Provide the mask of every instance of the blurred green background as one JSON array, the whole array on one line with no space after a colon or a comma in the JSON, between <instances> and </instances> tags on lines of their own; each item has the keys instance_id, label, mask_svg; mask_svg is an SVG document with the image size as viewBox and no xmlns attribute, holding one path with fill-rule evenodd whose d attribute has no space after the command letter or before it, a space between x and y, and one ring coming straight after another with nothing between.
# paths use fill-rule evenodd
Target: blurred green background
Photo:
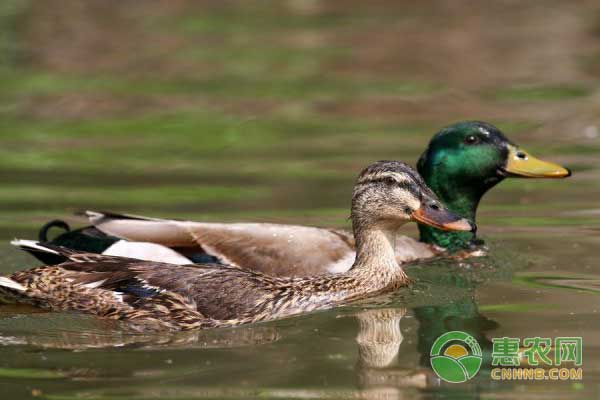
<instances>
[{"instance_id":1,"label":"blurred green background","mask_svg":"<svg viewBox=\"0 0 600 400\"><path fill-rule=\"evenodd\" d=\"M588 223L590 215L597 215L599 134L600 8L594 1L507 1L481 2L425 0L416 7L412 2L283 0L279 1L52 1L4 0L0 7L0 236L31 236L47 218L67 217L77 210L96 208L158 216L218 220L267 220L345 226L353 178L364 165L378 159L399 159L414 165L431 137L439 128L461 119L481 119L497 124L509 137L539 155L575 167L575 177L567 182L507 181L484 202L482 228L500 220L502 225ZM567 220L554 220L558 203L568 201L573 215Z\"/></svg>"}]
</instances>

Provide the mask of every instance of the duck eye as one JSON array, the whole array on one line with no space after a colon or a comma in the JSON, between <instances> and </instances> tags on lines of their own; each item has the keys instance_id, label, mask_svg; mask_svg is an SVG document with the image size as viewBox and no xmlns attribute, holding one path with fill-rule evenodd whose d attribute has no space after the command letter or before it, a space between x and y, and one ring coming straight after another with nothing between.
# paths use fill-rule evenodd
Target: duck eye
<instances>
[{"instance_id":1,"label":"duck eye","mask_svg":"<svg viewBox=\"0 0 600 400\"><path fill-rule=\"evenodd\" d=\"M385 183L388 185L392 185L396 184L396 180L394 178L390 177L386 177L385 179Z\"/></svg>"},{"instance_id":2,"label":"duck eye","mask_svg":"<svg viewBox=\"0 0 600 400\"><path fill-rule=\"evenodd\" d=\"M465 139L465 143L469 145L477 144L479 142L479 138L475 135L468 135Z\"/></svg>"}]
</instances>

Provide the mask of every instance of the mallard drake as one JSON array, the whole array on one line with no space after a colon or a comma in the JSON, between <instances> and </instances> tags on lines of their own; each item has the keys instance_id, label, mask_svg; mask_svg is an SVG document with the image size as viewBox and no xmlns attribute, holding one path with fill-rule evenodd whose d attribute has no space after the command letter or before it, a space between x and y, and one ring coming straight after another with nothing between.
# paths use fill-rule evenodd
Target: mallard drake
<instances>
[{"instance_id":1,"label":"mallard drake","mask_svg":"<svg viewBox=\"0 0 600 400\"><path fill-rule=\"evenodd\" d=\"M269 276L252 270L212 264L176 265L89 253L83 253L56 246L27 241L16 241L16 245L29 251L48 253L65 261L60 264L36 268L0 278L0 290L18 300L57 311L69 310L82 311L103 317L128 321L137 329L185 329L223 327L281 318L301 313L330 308L343 303L376 294L394 290L407 284L408 279L395 257L394 242L398 228L408 221L417 221L448 230L473 231L474 224L449 212L426 185L420 176L406 164L394 161L379 161L362 170L354 188L351 206L351 220L358 254L351 269L341 274L326 274L302 278Z\"/></svg>"},{"instance_id":2,"label":"mallard drake","mask_svg":"<svg viewBox=\"0 0 600 400\"><path fill-rule=\"evenodd\" d=\"M251 268L273 275L286 276L307 276L326 272L335 273L347 271L355 259L355 242L351 233L343 230L265 223L213 223L167 220L99 212L87 212L93 226L62 234L49 243L86 251L180 264L209 261ZM467 121L448 126L435 135L418 161L418 170L427 183L451 211L475 222L477 207L482 196L491 188L507 177L548 178L562 178L571 175L569 170L556 164L537 159L510 141L495 127L485 122ZM396 240L396 257L400 263L431 257L447 251L470 250L477 242L474 232L447 232L425 225L419 225L420 241L404 236ZM52 221L40 230L40 241L47 242L47 230L53 226L69 228L63 221ZM42 262L53 262L53 258L41 253Z\"/></svg>"}]
</instances>

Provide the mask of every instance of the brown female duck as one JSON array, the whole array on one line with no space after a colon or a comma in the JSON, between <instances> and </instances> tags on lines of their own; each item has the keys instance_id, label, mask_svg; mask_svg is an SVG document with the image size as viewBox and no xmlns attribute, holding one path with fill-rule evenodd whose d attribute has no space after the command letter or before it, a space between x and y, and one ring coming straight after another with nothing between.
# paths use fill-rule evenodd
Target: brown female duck
<instances>
[{"instance_id":1,"label":"brown female duck","mask_svg":"<svg viewBox=\"0 0 600 400\"><path fill-rule=\"evenodd\" d=\"M87 253L80 253L69 249L19 240L15 244L27 250L49 253L66 261L60 264L36 268L0 278L0 289L21 301L57 311L68 310L88 312L102 317L128 321L137 329L171 329L175 330L229 326L268 320L329 308L346 302L384 292L392 291L407 284L408 279L396 260L394 246L397 229L406 222L417 220L443 229L469 231L475 228L470 222L451 213L441 204L416 172L403 163L392 161L381 161L371 165L362 171L354 188L351 209L351 219L356 242L357 256L352 268L348 272L300 278L270 276L254 271L236 267L211 264L185 265L181 266Z\"/></svg>"}]
</instances>

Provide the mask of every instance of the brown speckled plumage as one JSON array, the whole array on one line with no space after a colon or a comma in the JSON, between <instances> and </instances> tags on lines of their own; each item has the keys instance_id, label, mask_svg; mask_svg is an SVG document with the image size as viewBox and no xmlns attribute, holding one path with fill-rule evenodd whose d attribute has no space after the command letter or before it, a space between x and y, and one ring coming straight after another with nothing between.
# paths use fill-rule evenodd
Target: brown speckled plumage
<instances>
[{"instance_id":1,"label":"brown speckled plumage","mask_svg":"<svg viewBox=\"0 0 600 400\"><path fill-rule=\"evenodd\" d=\"M199 264L182 266L86 253L41 244L20 242L21 247L41 251L52 252L67 259L63 263L15 273L8 279L0 280L0 289L30 303L53 310L71 310L88 312L102 317L128 321L138 330L161 329L177 330L231 326L275 319L328 308L371 295L394 290L407 284L407 277L396 261L394 250L395 233L398 227L412 219L411 213L425 202L438 202L414 171L403 163L387 161L373 164L362 172L355 188L352 201L352 219L357 249L357 258L351 270L342 274L307 277L275 277L234 266ZM445 219L450 215L443 209Z\"/></svg>"}]
</instances>

